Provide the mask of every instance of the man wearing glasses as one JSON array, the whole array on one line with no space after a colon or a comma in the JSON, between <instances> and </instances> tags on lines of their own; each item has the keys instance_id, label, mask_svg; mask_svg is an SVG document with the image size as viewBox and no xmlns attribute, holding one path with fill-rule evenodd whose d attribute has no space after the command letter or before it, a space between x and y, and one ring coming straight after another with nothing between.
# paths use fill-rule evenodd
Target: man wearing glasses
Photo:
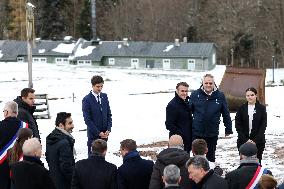
<instances>
[{"instance_id":1,"label":"man wearing glasses","mask_svg":"<svg viewBox=\"0 0 284 189\"><path fill-rule=\"evenodd\" d=\"M5 119L0 122L0 184L1 189L10 189L10 184L9 165L7 159L7 151L11 148L12 148L17 138L16 136L19 129L22 128L27 128L28 126L27 124L17 119L18 111L18 106L16 102L12 101L6 103L3 110L4 118Z\"/></svg>"},{"instance_id":2,"label":"man wearing glasses","mask_svg":"<svg viewBox=\"0 0 284 189\"><path fill-rule=\"evenodd\" d=\"M226 100L224 94L220 91L217 88L214 81L214 76L210 74L206 74L203 78L202 84L200 88L192 92L190 99L191 106L193 115L192 132L192 140L199 139L203 139L208 143L208 148L207 159L212 162L215 162L215 154L216 148L219 132L219 126L221 114L222 114L224 126L225 126L225 136L228 136L233 133L232 130L232 124Z\"/></svg>"}]
</instances>

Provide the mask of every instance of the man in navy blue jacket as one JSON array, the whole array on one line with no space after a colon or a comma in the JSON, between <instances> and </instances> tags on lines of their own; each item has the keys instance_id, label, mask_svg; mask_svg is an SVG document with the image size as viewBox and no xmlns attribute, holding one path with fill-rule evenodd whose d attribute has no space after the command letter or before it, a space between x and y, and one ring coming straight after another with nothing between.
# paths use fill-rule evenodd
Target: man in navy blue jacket
<instances>
[{"instance_id":1,"label":"man in navy blue jacket","mask_svg":"<svg viewBox=\"0 0 284 189\"><path fill-rule=\"evenodd\" d=\"M223 122L226 128L225 131L225 136L232 134L232 124L226 100L224 94L218 90L215 84L213 75L207 73L203 78L203 82L200 88L196 90L192 93L190 97L191 109L193 114L192 131L192 140L199 138L203 139L207 142L208 148L208 152L206 156L209 161L215 162L215 154L216 148L219 132L219 126L221 114L223 118Z\"/></svg>"},{"instance_id":2,"label":"man in navy blue jacket","mask_svg":"<svg viewBox=\"0 0 284 189\"><path fill-rule=\"evenodd\" d=\"M112 116L107 95L107 94L101 92L103 87L104 81L102 77L100 76L93 76L91 80L92 86L92 91L82 99L82 107L83 115L85 123L87 126L87 133L88 139L87 143L88 147L88 154L90 154L91 150L91 145L94 140L98 139L102 139L106 141L107 141L110 131L111 133L112 121Z\"/></svg>"},{"instance_id":3,"label":"man in navy blue jacket","mask_svg":"<svg viewBox=\"0 0 284 189\"><path fill-rule=\"evenodd\" d=\"M166 108L166 122L165 120L166 129L169 130L169 137L176 134L181 136L183 140L184 146L184 150L188 152L188 154L191 150L192 136L192 114L189 103L188 90L189 85L185 82L181 82L176 85L176 89L175 96L168 104Z\"/></svg>"},{"instance_id":4,"label":"man in navy blue jacket","mask_svg":"<svg viewBox=\"0 0 284 189\"><path fill-rule=\"evenodd\" d=\"M118 189L148 189L153 168L154 163L150 160L146 160L141 158L138 151L136 150L137 146L135 141L131 139L126 139L120 142L120 151L123 157L123 163L118 169Z\"/></svg>"}]
</instances>

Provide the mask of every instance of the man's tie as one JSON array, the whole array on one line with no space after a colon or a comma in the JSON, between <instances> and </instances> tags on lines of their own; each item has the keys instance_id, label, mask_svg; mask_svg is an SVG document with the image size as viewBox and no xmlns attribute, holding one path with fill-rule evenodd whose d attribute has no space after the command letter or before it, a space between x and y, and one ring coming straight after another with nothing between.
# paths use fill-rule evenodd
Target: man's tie
<instances>
[{"instance_id":1,"label":"man's tie","mask_svg":"<svg viewBox=\"0 0 284 189\"><path fill-rule=\"evenodd\" d=\"M101 99L99 94L97 97L97 101L100 105L101 103Z\"/></svg>"}]
</instances>

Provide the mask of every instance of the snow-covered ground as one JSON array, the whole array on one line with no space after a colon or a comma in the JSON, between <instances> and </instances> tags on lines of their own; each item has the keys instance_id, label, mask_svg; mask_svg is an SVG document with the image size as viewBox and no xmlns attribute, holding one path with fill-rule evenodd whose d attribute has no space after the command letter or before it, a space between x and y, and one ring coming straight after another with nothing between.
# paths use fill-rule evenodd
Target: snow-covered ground
<instances>
[{"instance_id":1,"label":"snow-covered ground","mask_svg":"<svg viewBox=\"0 0 284 189\"><path fill-rule=\"evenodd\" d=\"M75 127L72 133L76 140L75 147L77 154L77 160L82 159L87 157L86 136L86 126L83 120L81 108L81 100L91 89L90 79L94 75L101 75L105 80L103 91L107 93L109 97L113 118L113 125L108 144L108 153L106 159L118 166L122 164L122 159L115 154L119 149L120 141L127 138L131 138L137 141L138 145L143 144L147 144L158 141L164 141L168 139L168 133L165 127L165 109L167 104L173 97L176 84L181 81L185 81L189 83L191 89L197 89L201 83L201 77L206 73L212 73L216 78L216 84L220 83L225 70L225 66L217 66L213 71L207 72L173 71L151 70L141 70L93 67L80 67L68 65L64 66L60 66L52 64L33 64L33 82L36 93L47 93L50 97L58 100L49 100L51 116L51 119L44 119L38 120L44 150L45 152L45 138L54 128L54 122L57 113L61 111L71 112ZM268 117L268 126L266 131L267 139L267 145L264 153L263 164L270 169L278 180L282 180L284 173L283 159L277 156L281 151L284 145L284 138L282 126L284 117L284 111L281 111L284 103L281 97L284 92L284 86L266 87L266 98ZM0 63L0 102L0 110L3 108L4 102L12 100L20 93L21 89L28 86L28 72L27 63ZM236 144L236 130L230 139L219 139L217 150L217 162L226 172L237 167L239 163L239 159ZM284 69L277 69L275 72L275 82L280 84L280 80L284 79ZM266 78L267 83L272 80L272 71L267 69ZM220 128L220 137L224 136L224 127L221 123ZM230 115L234 119L235 113ZM3 115L0 115L0 119L3 120ZM73 102L73 93L75 97Z\"/></svg>"}]
</instances>

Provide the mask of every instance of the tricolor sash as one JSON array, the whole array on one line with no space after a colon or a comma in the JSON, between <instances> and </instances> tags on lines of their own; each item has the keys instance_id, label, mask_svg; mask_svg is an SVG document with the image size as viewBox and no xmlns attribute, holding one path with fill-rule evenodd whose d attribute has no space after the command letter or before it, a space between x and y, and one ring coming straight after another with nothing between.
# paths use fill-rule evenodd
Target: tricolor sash
<instances>
[{"instance_id":1,"label":"tricolor sash","mask_svg":"<svg viewBox=\"0 0 284 189\"><path fill-rule=\"evenodd\" d=\"M7 156L7 151L11 148L12 148L17 139L17 134L15 134L12 139L8 142L0 152L0 164L1 164L6 160ZM22 121L20 122L20 126L18 130L21 128L28 128L28 124Z\"/></svg>"},{"instance_id":2,"label":"tricolor sash","mask_svg":"<svg viewBox=\"0 0 284 189\"><path fill-rule=\"evenodd\" d=\"M267 169L260 166L259 165L252 179L248 185L245 189L257 189L258 187L258 183L260 179L263 174L267 174Z\"/></svg>"}]
</instances>

